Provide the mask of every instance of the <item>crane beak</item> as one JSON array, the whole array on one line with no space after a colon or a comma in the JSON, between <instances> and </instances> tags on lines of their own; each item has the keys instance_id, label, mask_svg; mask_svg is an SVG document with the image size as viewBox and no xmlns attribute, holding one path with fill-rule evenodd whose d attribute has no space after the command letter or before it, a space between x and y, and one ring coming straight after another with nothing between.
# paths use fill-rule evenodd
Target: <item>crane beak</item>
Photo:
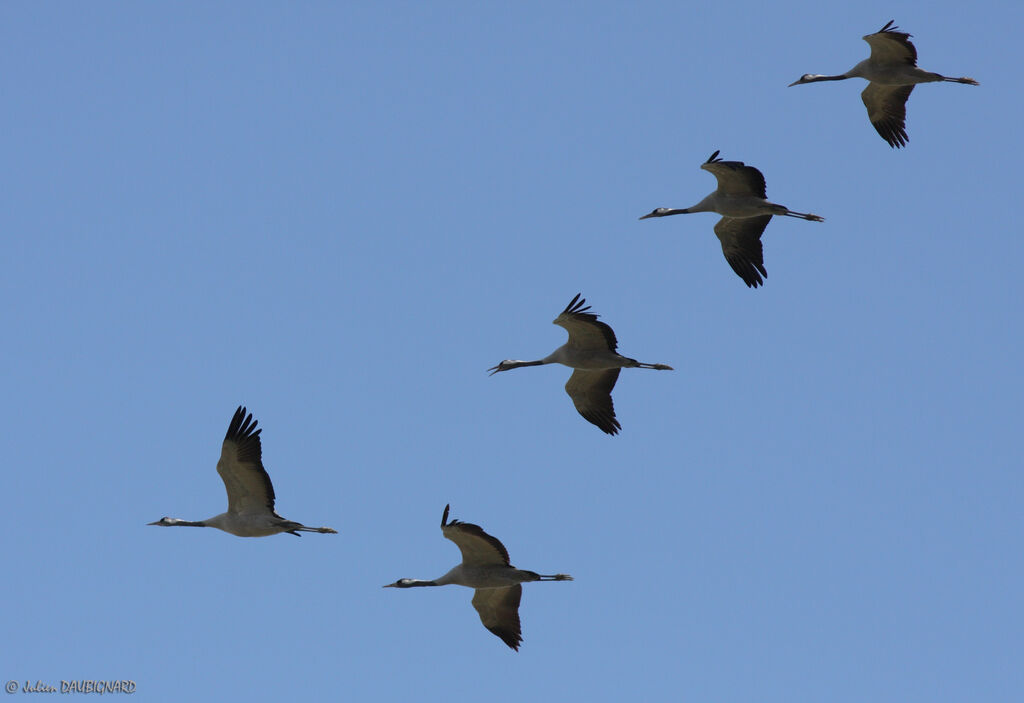
<instances>
[{"instance_id":1,"label":"crane beak","mask_svg":"<svg viewBox=\"0 0 1024 703\"><path fill-rule=\"evenodd\" d=\"M788 85L787 87L791 87L802 83L803 81L803 79L802 78Z\"/></svg>"}]
</instances>

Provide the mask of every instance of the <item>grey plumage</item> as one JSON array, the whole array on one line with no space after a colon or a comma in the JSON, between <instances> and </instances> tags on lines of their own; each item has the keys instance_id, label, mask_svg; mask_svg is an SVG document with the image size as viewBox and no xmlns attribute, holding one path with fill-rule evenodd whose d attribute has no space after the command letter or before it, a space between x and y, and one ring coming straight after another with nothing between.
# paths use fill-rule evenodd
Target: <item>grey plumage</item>
<instances>
[{"instance_id":1,"label":"grey plumage","mask_svg":"<svg viewBox=\"0 0 1024 703\"><path fill-rule=\"evenodd\" d=\"M617 341L614 331L585 305L586 300L578 293L552 323L565 328L569 336L567 342L543 359L528 361L506 359L488 370L492 374L522 367L558 363L575 369L564 387L580 415L609 435L616 435L622 428L615 415L611 393L616 383L621 368L644 368L662 370L672 370L666 364L647 364L617 353Z\"/></svg>"},{"instance_id":2,"label":"grey plumage","mask_svg":"<svg viewBox=\"0 0 1024 703\"><path fill-rule=\"evenodd\" d=\"M271 480L262 463L261 430L256 428L257 423L243 406L239 406L232 417L222 445L222 452L216 468L224 484L228 500L228 511L199 522L166 517L148 524L162 526L180 526L213 527L237 536L248 537L260 537L284 532L297 536L302 532L337 533L334 529L327 527L308 527L300 523L283 518L275 510L276 497Z\"/></svg>"},{"instance_id":3,"label":"grey plumage","mask_svg":"<svg viewBox=\"0 0 1024 703\"><path fill-rule=\"evenodd\" d=\"M740 161L724 161L719 156L717 149L700 167L716 177L717 189L694 206L679 209L658 208L638 219L643 219L701 212L714 212L723 216L713 229L720 242L725 260L748 287L755 288L763 284L767 274L764 264L761 236L773 216L787 216L812 221L825 221L820 216L792 211L785 206L767 200L765 178L759 170Z\"/></svg>"},{"instance_id":4,"label":"grey plumage","mask_svg":"<svg viewBox=\"0 0 1024 703\"><path fill-rule=\"evenodd\" d=\"M906 103L916 84L931 82L952 82L976 86L979 82L967 77L950 77L921 69L917 65L918 54L915 45L910 40L910 34L901 32L892 19L877 32L862 37L871 47L870 56L845 73L836 75L805 74L789 86L815 82L843 80L858 77L868 80L869 84L860 94L869 116L869 120L880 136L893 148L905 147L909 140L906 130Z\"/></svg>"},{"instance_id":5,"label":"grey plumage","mask_svg":"<svg viewBox=\"0 0 1024 703\"><path fill-rule=\"evenodd\" d=\"M521 583L539 581L571 581L572 577L565 574L544 575L512 566L506 548L498 539L485 532L479 525L454 520L448 521L450 506L446 505L442 516L441 527L443 536L455 543L462 556L462 562L435 580L400 579L383 587L405 588L439 586L453 584L474 588L472 603L483 625L514 650L518 650L522 639L521 624L518 610L522 595Z\"/></svg>"}]
</instances>

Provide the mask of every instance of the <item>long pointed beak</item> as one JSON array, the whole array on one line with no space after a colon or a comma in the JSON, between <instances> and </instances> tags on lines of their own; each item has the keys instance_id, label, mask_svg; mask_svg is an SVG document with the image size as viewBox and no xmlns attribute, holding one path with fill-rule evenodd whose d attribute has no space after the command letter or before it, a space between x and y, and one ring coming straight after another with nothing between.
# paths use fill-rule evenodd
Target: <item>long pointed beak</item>
<instances>
[{"instance_id":1,"label":"long pointed beak","mask_svg":"<svg viewBox=\"0 0 1024 703\"><path fill-rule=\"evenodd\" d=\"M791 87L796 85L801 84L802 79L798 79L798 80L788 85L787 87Z\"/></svg>"},{"instance_id":2,"label":"long pointed beak","mask_svg":"<svg viewBox=\"0 0 1024 703\"><path fill-rule=\"evenodd\" d=\"M381 587L385 588L390 587L395 587L395 584L387 584Z\"/></svg>"},{"instance_id":3,"label":"long pointed beak","mask_svg":"<svg viewBox=\"0 0 1024 703\"><path fill-rule=\"evenodd\" d=\"M156 521L152 522L146 524L148 525L159 525L160 523L160 521Z\"/></svg>"},{"instance_id":4,"label":"long pointed beak","mask_svg":"<svg viewBox=\"0 0 1024 703\"><path fill-rule=\"evenodd\" d=\"M650 213L637 218L640 220L647 219L655 216L654 213Z\"/></svg>"}]
</instances>

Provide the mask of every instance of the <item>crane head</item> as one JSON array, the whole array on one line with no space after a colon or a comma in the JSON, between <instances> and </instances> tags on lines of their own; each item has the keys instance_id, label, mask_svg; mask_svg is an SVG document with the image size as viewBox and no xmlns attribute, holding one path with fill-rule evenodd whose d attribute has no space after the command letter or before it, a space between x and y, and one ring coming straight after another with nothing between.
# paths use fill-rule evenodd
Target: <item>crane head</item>
<instances>
[{"instance_id":1,"label":"crane head","mask_svg":"<svg viewBox=\"0 0 1024 703\"><path fill-rule=\"evenodd\" d=\"M175 518L168 517L164 516L160 520L149 523L146 525L170 526L175 525L179 520Z\"/></svg>"},{"instance_id":2,"label":"crane head","mask_svg":"<svg viewBox=\"0 0 1024 703\"><path fill-rule=\"evenodd\" d=\"M204 527L208 525L203 521L190 521L178 518L166 517L166 516L155 522L148 523L148 525L167 526L195 526Z\"/></svg>"},{"instance_id":3,"label":"crane head","mask_svg":"<svg viewBox=\"0 0 1024 703\"><path fill-rule=\"evenodd\" d=\"M664 216L670 212L670 208L659 207L655 209L651 212L638 218L641 220L654 217L660 217Z\"/></svg>"},{"instance_id":4,"label":"crane head","mask_svg":"<svg viewBox=\"0 0 1024 703\"><path fill-rule=\"evenodd\" d=\"M493 375L499 372L508 370L515 367L515 360L507 359L502 361L497 365L488 369L489 375ZM447 507L445 513L447 516Z\"/></svg>"},{"instance_id":5,"label":"crane head","mask_svg":"<svg viewBox=\"0 0 1024 703\"><path fill-rule=\"evenodd\" d=\"M805 74L796 81L788 85L787 87L791 87L793 86L810 82L814 82L814 80L820 76L813 74Z\"/></svg>"},{"instance_id":6,"label":"crane head","mask_svg":"<svg viewBox=\"0 0 1024 703\"><path fill-rule=\"evenodd\" d=\"M408 578L402 578L391 584L386 584L382 587L408 588L420 586L433 586L438 585L432 581L425 581Z\"/></svg>"}]
</instances>

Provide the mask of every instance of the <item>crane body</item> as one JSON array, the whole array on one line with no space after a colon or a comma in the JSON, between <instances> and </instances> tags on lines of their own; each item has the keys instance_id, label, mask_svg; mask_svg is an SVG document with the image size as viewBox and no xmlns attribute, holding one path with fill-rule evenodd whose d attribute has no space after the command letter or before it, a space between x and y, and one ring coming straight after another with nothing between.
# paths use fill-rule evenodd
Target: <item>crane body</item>
<instances>
[{"instance_id":1,"label":"crane body","mask_svg":"<svg viewBox=\"0 0 1024 703\"><path fill-rule=\"evenodd\" d=\"M462 555L462 562L437 579L427 580L403 578L383 587L388 588L405 588L461 585L475 590L472 602L484 626L515 651L522 641L521 624L518 612L522 594L522 583L540 581L572 581L572 577L566 574L544 575L512 566L506 548L498 539L485 532L480 526L455 520L448 521L450 505L445 506L441 523L442 535L456 544Z\"/></svg>"},{"instance_id":2,"label":"crane body","mask_svg":"<svg viewBox=\"0 0 1024 703\"><path fill-rule=\"evenodd\" d=\"M491 375L517 368L558 363L575 369L564 387L580 415L606 433L613 436L622 428L615 415L611 394L622 368L642 368L660 370L672 370L672 366L641 362L617 353L617 340L611 327L598 320L598 315L588 312L589 308L579 292L553 322L567 330L569 337L566 343L544 358L530 361L507 359L488 369Z\"/></svg>"},{"instance_id":3,"label":"crane body","mask_svg":"<svg viewBox=\"0 0 1024 703\"><path fill-rule=\"evenodd\" d=\"M862 37L872 47L870 56L845 73L836 75L806 74L789 86L816 82L845 80L851 78L863 78L870 82L861 95L871 123L878 133L892 148L901 148L910 141L905 129L906 103L915 85L932 82L949 82L978 86L978 82L970 77L951 77L921 69L917 65L917 49L910 40L911 35L900 31L891 20L877 32Z\"/></svg>"},{"instance_id":4,"label":"crane body","mask_svg":"<svg viewBox=\"0 0 1024 703\"><path fill-rule=\"evenodd\" d=\"M262 464L261 429L256 428L257 423L243 406L239 406L232 418L222 446L222 454L216 468L225 486L228 498L228 511L205 520L191 521L168 517L147 524L159 526L213 527L239 537L260 537L283 533L299 536L300 531L336 534L336 530L328 527L307 527L301 523L285 519L276 513L274 506L276 498L270 478Z\"/></svg>"},{"instance_id":5,"label":"crane body","mask_svg":"<svg viewBox=\"0 0 1024 703\"><path fill-rule=\"evenodd\" d=\"M680 209L658 208L638 219L644 219L702 212L713 212L723 216L713 229L720 241L725 258L736 274L750 287L762 285L767 275L763 260L763 247L760 238L773 216L787 216L810 221L823 222L824 218L814 214L795 212L785 206L766 200L766 181L758 169L738 161L725 161L718 157L717 149L701 167L716 177L719 187L694 206Z\"/></svg>"}]
</instances>

